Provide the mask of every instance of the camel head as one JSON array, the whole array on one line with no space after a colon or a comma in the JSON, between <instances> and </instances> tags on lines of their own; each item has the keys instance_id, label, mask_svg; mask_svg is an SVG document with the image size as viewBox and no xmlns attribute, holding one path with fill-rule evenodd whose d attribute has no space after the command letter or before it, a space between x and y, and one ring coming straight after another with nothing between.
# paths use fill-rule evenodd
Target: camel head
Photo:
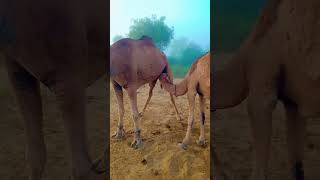
<instances>
[{"instance_id":1,"label":"camel head","mask_svg":"<svg viewBox=\"0 0 320 180\"><path fill-rule=\"evenodd\" d=\"M163 83L170 83L171 85L171 82L167 73L162 73L159 78L160 82Z\"/></svg>"}]
</instances>

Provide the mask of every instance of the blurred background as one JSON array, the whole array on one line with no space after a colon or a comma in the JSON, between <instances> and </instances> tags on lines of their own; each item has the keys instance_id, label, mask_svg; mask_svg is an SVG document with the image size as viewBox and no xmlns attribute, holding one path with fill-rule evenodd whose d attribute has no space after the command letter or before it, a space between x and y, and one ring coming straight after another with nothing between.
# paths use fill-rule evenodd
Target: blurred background
<instances>
[{"instance_id":1,"label":"blurred background","mask_svg":"<svg viewBox=\"0 0 320 180\"><path fill-rule=\"evenodd\" d=\"M259 17L259 13L262 9L266 1L267 0L245 0L247 1L239 0L230 0L226 1L222 0L214 0L213 3L213 9L212 7L213 14L213 18L211 26L213 35L213 48L216 54L227 53L231 53L236 50L249 34Z\"/></svg>"},{"instance_id":2,"label":"blurred background","mask_svg":"<svg viewBox=\"0 0 320 180\"><path fill-rule=\"evenodd\" d=\"M193 61L207 52L210 48L210 0L203 0L199 1L191 0L168 0L154 1L138 0L134 1L118 0L111 0L110 5L110 45L120 39L130 37L128 38L139 39L143 34L152 37L157 47L165 53L173 70L174 76L176 78L184 77Z\"/></svg>"}]
</instances>

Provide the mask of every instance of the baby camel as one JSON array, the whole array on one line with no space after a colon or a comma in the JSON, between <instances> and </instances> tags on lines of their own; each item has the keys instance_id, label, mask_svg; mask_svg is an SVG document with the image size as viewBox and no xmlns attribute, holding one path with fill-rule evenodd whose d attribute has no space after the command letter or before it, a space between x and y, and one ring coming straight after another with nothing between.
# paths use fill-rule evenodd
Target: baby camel
<instances>
[{"instance_id":1,"label":"baby camel","mask_svg":"<svg viewBox=\"0 0 320 180\"><path fill-rule=\"evenodd\" d=\"M131 145L132 147L137 148L141 147L142 141L140 134L141 131L139 123L139 117L141 117L147 106L152 96L153 89L161 73L168 73L169 75L170 82L172 82L173 76L165 55L156 48L151 38L143 35L140 39L136 40L128 38L122 39L113 44L110 49L110 78L116 95L119 108L119 116L118 127L114 137L121 140L124 136L123 123L124 112L123 95L122 87L127 91L131 105L134 124L135 134L134 140ZM137 104L137 89L148 82L149 84L149 95L142 112L139 115ZM173 95L170 94L172 104L174 105L175 110L178 120L180 117L173 98Z\"/></svg>"},{"instance_id":2,"label":"baby camel","mask_svg":"<svg viewBox=\"0 0 320 180\"><path fill-rule=\"evenodd\" d=\"M187 145L189 144L194 118L195 98L197 94L199 95L200 109L200 136L197 142L199 145L204 146L205 144L204 128L205 120L205 115L204 111L205 107L205 99L210 98L210 51L204 55L196 60L192 65L189 71L186 76L181 82L176 85L173 84L169 76L165 73L162 74L159 79L162 85L169 93L174 95L179 96L183 95L187 93L189 105L189 110L188 127L186 135L183 141L178 145L183 149L187 149Z\"/></svg>"}]
</instances>

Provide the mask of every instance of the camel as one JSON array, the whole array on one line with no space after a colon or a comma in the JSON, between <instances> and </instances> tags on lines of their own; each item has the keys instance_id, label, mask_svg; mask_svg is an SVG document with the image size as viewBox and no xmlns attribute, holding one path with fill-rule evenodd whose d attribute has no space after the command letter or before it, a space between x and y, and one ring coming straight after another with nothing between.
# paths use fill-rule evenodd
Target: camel
<instances>
[{"instance_id":1,"label":"camel","mask_svg":"<svg viewBox=\"0 0 320 180\"><path fill-rule=\"evenodd\" d=\"M197 140L198 145L205 146L205 135L204 131L205 117L204 109L205 111L205 100L210 97L210 54L209 52L204 55L196 60L196 61L192 63L191 67L187 74L183 80L177 84L173 84L167 73L162 73L159 79L164 89L173 95L177 96L181 96L187 93L189 105L189 110L188 125L187 132L183 141L179 145L182 149L186 150L188 145L190 142L191 132L193 125L194 118L195 98L197 94L199 95L200 115L200 134L198 142Z\"/></svg>"},{"instance_id":2,"label":"camel","mask_svg":"<svg viewBox=\"0 0 320 180\"><path fill-rule=\"evenodd\" d=\"M162 73L159 79L163 88L171 94L177 96L181 96L187 93L189 105L189 109L188 128L185 137L182 142L177 145L183 150L187 150L188 145L190 142L191 132L193 127L194 115L195 101L195 97L198 93L199 97L200 117L200 133L199 140L197 140L197 145L204 147L206 146L204 129L205 119L205 112L204 114L205 106L205 100L210 98L210 51L193 62L190 69L184 79L177 84L173 84L169 77L167 73ZM231 172L226 172L220 161L214 148L211 142L211 149L213 158L213 162L215 166L214 170L218 176L225 179L229 179L228 175Z\"/></svg>"},{"instance_id":3,"label":"camel","mask_svg":"<svg viewBox=\"0 0 320 180\"><path fill-rule=\"evenodd\" d=\"M108 37L106 12L107 2L98 0L88 1L80 0L44 0L40 1L34 0L29 1L1 0L0 5L1 28L0 33L1 38L0 50L6 57L6 65L10 80L13 87L18 105L25 123L26 137L26 155L28 166L28 175L30 180L37 180L41 179L46 161L46 147L42 127L43 116L42 111L42 104L40 92L40 81L56 95L63 117L67 137L67 142L71 155L70 161L72 170L72 177L76 180L87 180L93 177L92 161L89 156L87 142L86 121L85 88L107 72L107 37Z\"/></svg>"},{"instance_id":4,"label":"camel","mask_svg":"<svg viewBox=\"0 0 320 180\"><path fill-rule=\"evenodd\" d=\"M164 53L157 49L154 44L152 38L143 35L140 39L136 40L128 38L121 39L113 44L110 48L110 77L117 99L119 111L119 117L117 130L113 137L120 140L124 138L125 134L123 127L124 108L123 99L123 87L128 94L130 101L132 112L132 120L133 118L135 136L131 146L136 149L141 148L143 144L142 145L141 131L139 119L143 114L153 94L153 90L160 75L164 72L168 73L172 83L173 75L168 62ZM150 88L148 98L141 113L139 113L137 105L137 89L148 82ZM181 119L173 97L170 93L170 99L174 107L176 113L177 119Z\"/></svg>"},{"instance_id":5,"label":"camel","mask_svg":"<svg viewBox=\"0 0 320 180\"><path fill-rule=\"evenodd\" d=\"M212 111L223 109L235 106L239 104L245 99L247 99L249 116L251 120L251 125L255 154L255 166L253 170L251 178L255 180L263 180L270 179L270 175L267 173L272 129L272 113L278 101L282 102L286 111L287 137L289 160L292 179L299 180L304 180L303 159L304 141L306 134L306 118L319 117L320 96L317 96L320 90L320 79L319 46L320 38L319 33L320 27L318 22L320 13L320 2L317 0L303 1L295 0L269 0L264 8L258 21L249 37L241 46L237 53L233 56L231 62L225 67L219 70L213 69L213 100Z\"/></svg>"}]
</instances>

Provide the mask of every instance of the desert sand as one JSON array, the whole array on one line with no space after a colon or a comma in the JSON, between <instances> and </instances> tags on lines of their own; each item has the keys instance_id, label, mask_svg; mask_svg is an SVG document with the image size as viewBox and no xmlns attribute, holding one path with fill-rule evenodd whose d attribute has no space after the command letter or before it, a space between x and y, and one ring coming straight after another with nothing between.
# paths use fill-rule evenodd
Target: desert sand
<instances>
[{"instance_id":1,"label":"desert sand","mask_svg":"<svg viewBox=\"0 0 320 180\"><path fill-rule=\"evenodd\" d=\"M144 144L143 149L135 150L129 146L133 138L133 126L130 103L126 92L124 92L125 115L124 120L124 128L128 137L122 141L118 141L111 138L110 151L110 174L112 180L137 179L159 179L163 180L172 179L185 179L206 180L210 178L210 149L208 145L205 149L196 145L196 141L199 136L199 114L198 101L196 106L194 127L192 135L192 140L187 151L180 150L177 144L182 141L186 132L188 112L188 106L187 97L183 96L176 98L177 107L183 118L181 122L176 119L173 106L170 102L169 94L160 88L159 81L154 89L153 96L141 120L142 136L144 140ZM115 94L112 88L110 90L110 128L111 126L110 137L116 131L118 119L118 107ZM139 111L141 111L148 96L149 85L145 85L138 90L138 103ZM206 119L207 119L205 129L207 142L210 143L210 125L209 102L207 102Z\"/></svg>"},{"instance_id":2,"label":"desert sand","mask_svg":"<svg viewBox=\"0 0 320 180\"><path fill-rule=\"evenodd\" d=\"M27 180L27 174L25 156L25 138L24 123L17 107L15 103L14 98L7 76L6 71L0 65L0 151L0 179L5 180ZM44 98L43 104L44 120L43 124L47 149L47 161L44 174L44 180L65 180L70 179L70 167L68 161L69 156L65 141L65 133L61 113L58 108L55 97L47 88L42 86L42 95ZM91 87L87 89L87 107L89 146L91 156L95 158L103 153L106 143L106 133L109 132L106 128L107 118L107 103L106 84L102 78ZM105 174L94 176L93 180L105 180Z\"/></svg>"},{"instance_id":3,"label":"desert sand","mask_svg":"<svg viewBox=\"0 0 320 180\"><path fill-rule=\"evenodd\" d=\"M224 110L217 111L213 116L215 129L214 127L213 131L215 138L215 145L218 156L227 169L231 170L235 176L235 180L248 180L250 176L252 165L252 156L253 148L251 144L252 140L251 134L250 123L246 109L246 103L245 101L236 107ZM272 145L270 155L269 172L272 180L290 180L289 175L290 171L288 167L288 158L286 138L286 126L283 105L279 102L276 109L273 114L272 124L273 123ZM307 137L305 140L305 149L304 153L305 157L304 163L305 169L306 180L313 180L320 179L320 118L307 120ZM231 55L224 54L215 57L214 65L216 65L220 68L229 62Z\"/></svg>"}]
</instances>

